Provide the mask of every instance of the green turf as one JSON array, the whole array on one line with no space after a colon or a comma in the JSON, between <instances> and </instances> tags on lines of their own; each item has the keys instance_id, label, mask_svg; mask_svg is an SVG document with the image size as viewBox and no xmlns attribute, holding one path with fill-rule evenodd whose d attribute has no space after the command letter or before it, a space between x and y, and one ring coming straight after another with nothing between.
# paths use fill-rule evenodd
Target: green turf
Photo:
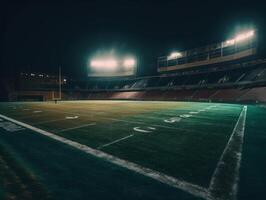
<instances>
[{"instance_id":1,"label":"green turf","mask_svg":"<svg viewBox=\"0 0 266 200\"><path fill-rule=\"evenodd\" d=\"M188 182L208 188L210 181L219 159L227 143L242 109L243 105L224 104L177 102L151 102L109 101L82 101L78 102L61 102L57 105L52 103L16 103L0 104L0 113L13 118L89 146L93 148L99 148L103 151L118 157ZM13 152L19 152L24 158L35 173L39 175L41 181L45 187L49 184L48 191L53 191L53 195L58 193L60 197L65 190L61 188L65 183L69 184L70 180L67 176L82 177L82 172L89 176L92 174L84 170L89 167L92 173L96 171L93 181L97 181L97 176L106 183L113 175L113 169L120 168L89 157L72 150L67 150L67 156L64 151L71 148L57 144L41 136L28 132L21 134L17 132L0 137L3 143L13 148ZM125 199L124 193L120 194L118 187L122 184L124 189L134 187L134 192L130 191L135 199L156 199L154 195L146 192L152 192L162 185L148 179L154 186L150 188L134 185L138 183L143 184L141 176L132 182L131 172L121 169L127 180L117 183L114 189L115 193L113 199ZM63 198L77 199L87 193L101 199L112 190L112 186L103 184L100 189L91 186L91 181L85 178L79 183L74 181L75 189ZM191 199L190 195L186 196L178 190L177 194L167 187L158 194L158 199L169 199L181 197L177 199ZM189 118L182 118L180 122L170 123L164 121L185 114L190 114ZM146 127L154 127L151 133L144 133L133 131L137 127L146 130L152 130ZM100 162L107 170L103 178L100 174L102 169L96 169ZM58 172L62 171L62 179L52 177L54 170ZM266 113L262 108L255 109L251 107L254 113ZM131 135L133 136L107 146L102 146ZM79 119L65 120L65 116L79 116ZM248 149L244 146L247 156L252 152L253 145ZM80 161L67 160L74 151L73 156ZM251 158L246 158L244 153L244 159L248 163L253 163ZM249 170L254 166L251 164L243 168ZM80 163L79 167L75 168L72 162ZM78 171L71 175L71 167ZM248 121L257 117L248 115ZM202 109L206 110L195 114L190 112L197 112ZM104 195L97 196L103 189ZM163 196L169 189L170 195ZM89 192L84 188L93 187ZM246 197L243 190L241 198ZM251 128L246 128L249 135ZM91 167L89 162L96 162ZM242 182L243 188L248 187ZM29 148L28 143L34 144ZM211 106L216 106L209 109L205 109ZM255 125L247 123L250 127ZM141 196L135 196L138 192ZM262 153L261 158L266 155ZM43 163L44 159L49 161ZM36 113L33 111L43 111ZM50 148L55 150L51 152ZM54 161L58 159L59 163ZM121 172L117 174L118 178Z\"/></svg>"},{"instance_id":2,"label":"green turf","mask_svg":"<svg viewBox=\"0 0 266 200\"><path fill-rule=\"evenodd\" d=\"M48 138L27 130L11 133L1 131L0 146L5 147L5 151L9 152L9 158L7 162L10 166L15 164L24 170L17 169L7 171L6 176L10 173L15 173L17 177L21 180L20 183L13 184L13 177L7 177L6 180L10 183L7 188L5 184L4 186L6 199L54 199L58 200L107 199L166 199L173 200L177 198L188 199L199 199L190 195L153 180L134 173L122 168L91 156ZM30 171L36 183L35 187L29 191L34 195L35 198L23 198L21 191L26 193L24 186L27 188L32 185L32 181L24 175L24 171ZM36 190L36 185L45 188L45 193L39 198L35 197L43 193L41 189ZM10 198L10 188L13 198Z\"/></svg>"},{"instance_id":3,"label":"green turf","mask_svg":"<svg viewBox=\"0 0 266 200\"><path fill-rule=\"evenodd\" d=\"M131 134L135 134L132 138L125 140L102 149L102 150L119 157L139 164L144 166L193 183L207 187L218 160L232 131L241 110L242 106L234 105L217 105L217 107L197 114L185 119L178 123L168 124L163 121L177 115L187 114L191 111L196 111L204 109L213 104L203 103L165 103L161 102L157 103L135 102L122 103L112 102L74 103L67 102L60 105L48 104L26 104L31 110L24 112L17 112L21 105L17 106L10 115L24 122L35 125L45 130L51 131L59 135L95 148L127 136ZM134 127L146 127L151 126L157 129L153 133L149 134L138 133L133 130ZM46 122L51 120L60 119L73 114L81 117L76 120L64 120L40 124L41 121ZM96 122L96 125L61 132L60 130L64 130L73 127L77 127ZM43 113L31 113L35 110L41 110ZM205 129L207 124L208 130Z\"/></svg>"},{"instance_id":4,"label":"green turf","mask_svg":"<svg viewBox=\"0 0 266 200\"><path fill-rule=\"evenodd\" d=\"M243 155L242 166L240 172L240 184L239 199L249 199L258 200L265 199L266 179L266 122L266 108L258 106L249 106L247 117L246 130L244 141L243 150Z\"/></svg>"}]
</instances>

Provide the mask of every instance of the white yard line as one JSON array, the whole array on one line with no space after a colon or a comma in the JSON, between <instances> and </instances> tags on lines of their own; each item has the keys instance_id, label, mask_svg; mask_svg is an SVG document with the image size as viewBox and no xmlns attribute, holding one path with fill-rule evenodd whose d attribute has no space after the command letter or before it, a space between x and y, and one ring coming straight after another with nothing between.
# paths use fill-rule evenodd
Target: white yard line
<instances>
[{"instance_id":1,"label":"white yard line","mask_svg":"<svg viewBox=\"0 0 266 200\"><path fill-rule=\"evenodd\" d=\"M200 112L194 111L190 111L189 114L198 114Z\"/></svg>"},{"instance_id":2,"label":"white yard line","mask_svg":"<svg viewBox=\"0 0 266 200\"><path fill-rule=\"evenodd\" d=\"M45 112L56 113L61 113L71 115L72 115L87 116L87 118L89 114L96 114L94 113L86 113L88 114L83 113L71 112L67 112L58 110L46 109L45 108Z\"/></svg>"},{"instance_id":3,"label":"white yard line","mask_svg":"<svg viewBox=\"0 0 266 200\"><path fill-rule=\"evenodd\" d=\"M191 131L191 129L178 128L174 127L166 126L164 125L152 124L138 121L126 120L119 119L107 117L103 117L101 118L110 120L114 121L117 121L129 123L136 124L140 124L148 126L162 127L163 128L175 130L184 131ZM193 130L193 132L203 133L201 131Z\"/></svg>"},{"instance_id":4,"label":"white yard line","mask_svg":"<svg viewBox=\"0 0 266 200\"><path fill-rule=\"evenodd\" d=\"M140 124L147 125L147 126L151 125L151 124L143 122L130 120L129 122L129 120L125 120L109 117L99 116L100 118L105 119L111 120L114 121L118 121L130 123L136 124ZM46 111L48 110L50 112L54 112L66 114L70 114L82 116L88 117L88 114L78 113L74 112L70 112L50 110L46 109ZM162 125L152 124L152 126L160 127L174 130L191 131L190 129L186 129L173 127ZM197 132L202 133L202 132L194 130L194 132ZM99 115L96 113L94 113L94 115ZM167 115L170 116L174 116L172 115Z\"/></svg>"},{"instance_id":5,"label":"white yard line","mask_svg":"<svg viewBox=\"0 0 266 200\"><path fill-rule=\"evenodd\" d=\"M64 118L62 119L57 119L53 120L41 121L37 123L33 123L33 125L37 125L49 123L54 122L63 121L68 120Z\"/></svg>"},{"instance_id":6,"label":"white yard line","mask_svg":"<svg viewBox=\"0 0 266 200\"><path fill-rule=\"evenodd\" d=\"M19 117L20 121L21 120L32 118L40 117L44 117L48 115L46 112L46 114L40 113L32 114L32 113L28 115L25 115L25 117L17 116L15 117Z\"/></svg>"},{"instance_id":7,"label":"white yard line","mask_svg":"<svg viewBox=\"0 0 266 200\"><path fill-rule=\"evenodd\" d=\"M33 113L40 113L44 112L40 110L37 110L33 111Z\"/></svg>"},{"instance_id":8,"label":"white yard line","mask_svg":"<svg viewBox=\"0 0 266 200\"><path fill-rule=\"evenodd\" d=\"M219 160L216 168L211 179L209 189L210 194L211 194L217 198L223 200L223 199L230 200L235 200L237 195L238 187L239 175L239 171L241 163L242 153L242 149L244 136L245 126L246 120L247 106L244 106L238 119L228 142ZM230 184L230 188L229 186L228 191L223 191L223 195L228 195L225 197L216 197L215 194L222 187L223 189L223 183L220 182L220 179L223 179L226 174L228 174L229 169L231 173L235 175L232 177L232 181ZM225 157L230 157L233 161L234 163L227 163L226 164ZM234 151L235 145L237 145L237 149L235 150ZM229 167L234 165L233 164L235 164L233 169Z\"/></svg>"},{"instance_id":9,"label":"white yard line","mask_svg":"<svg viewBox=\"0 0 266 200\"><path fill-rule=\"evenodd\" d=\"M191 194L195 196L200 197L206 199L211 199L211 198L207 189L197 185L175 178L154 170L147 168L141 166L132 162L127 161L106 153L99 150L94 149L87 146L59 136L47 131L37 128L25 123L16 120L5 116L0 114L0 117L4 119L15 123L19 125L46 136L63 143L69 145L86 153L105 160L119 166L130 170L151 178L160 182L182 190Z\"/></svg>"},{"instance_id":10,"label":"white yard line","mask_svg":"<svg viewBox=\"0 0 266 200\"><path fill-rule=\"evenodd\" d=\"M101 144L98 148L97 146L97 149L102 149L103 148L111 145L119 142L134 136L134 134L130 134L132 135L129 135L125 137L118 139L106 144L102 145Z\"/></svg>"},{"instance_id":11,"label":"white yard line","mask_svg":"<svg viewBox=\"0 0 266 200\"><path fill-rule=\"evenodd\" d=\"M58 132L63 132L71 130L73 130L85 127L90 126L96 125L96 123L87 123L89 124L85 124L78 126L68 128L59 130Z\"/></svg>"},{"instance_id":12,"label":"white yard line","mask_svg":"<svg viewBox=\"0 0 266 200\"><path fill-rule=\"evenodd\" d=\"M106 119L114 121L118 121L130 123L135 124L140 124L147 125L147 126L151 125L151 124L143 122L131 120L125 120L109 117L105 117L100 115L99 117L103 119ZM63 111L53 110L46 109L46 111L59 113L68 114L83 116L88 117L88 114L79 113L75 112L67 112ZM188 131L192 131L189 129L187 129L172 127L164 125L152 124L153 126L165 128L175 130ZM161 113L166 116L172 116L170 117L177 116L173 113L174 114L167 114ZM202 132L194 130L194 132L197 132L202 133ZM98 113L93 113L93 115L98 115ZM156 118L154 117L147 117L150 118ZM177 114L178 116L182 114ZM156 114L160 114L158 113L153 113ZM192 116L196 118L198 117ZM160 119L159 117L158 119ZM204 117L203 119L205 119Z\"/></svg>"}]
</instances>

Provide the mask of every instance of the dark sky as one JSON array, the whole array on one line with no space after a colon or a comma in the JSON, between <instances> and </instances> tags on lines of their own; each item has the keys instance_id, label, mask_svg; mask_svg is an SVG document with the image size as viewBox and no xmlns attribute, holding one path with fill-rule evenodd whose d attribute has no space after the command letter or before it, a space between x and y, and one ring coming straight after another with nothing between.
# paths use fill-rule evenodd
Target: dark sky
<instances>
[{"instance_id":1,"label":"dark sky","mask_svg":"<svg viewBox=\"0 0 266 200\"><path fill-rule=\"evenodd\" d=\"M263 0L257 1L247 1L243 0L233 1L172 1L168 0L158 1L114 1L95 0L79 1L37 1L12 1L3 2L0 9L1 51L0 60L1 74L17 72L26 70L49 72L55 72L60 64L65 74L80 77L86 77L86 63L90 56L100 50L108 50L115 49L119 53L129 53L137 56L140 66L140 74L150 74L156 72L156 60L158 56L167 54L174 50L183 50L224 40L231 37L237 30L256 27L261 33L265 28L266 7Z\"/></svg>"}]
</instances>

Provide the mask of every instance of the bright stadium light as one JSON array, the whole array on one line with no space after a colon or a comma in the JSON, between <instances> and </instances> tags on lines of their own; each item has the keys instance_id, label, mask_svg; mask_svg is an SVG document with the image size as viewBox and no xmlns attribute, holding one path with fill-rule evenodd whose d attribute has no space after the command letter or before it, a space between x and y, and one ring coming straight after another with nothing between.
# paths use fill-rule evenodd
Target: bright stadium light
<instances>
[{"instance_id":1,"label":"bright stadium light","mask_svg":"<svg viewBox=\"0 0 266 200\"><path fill-rule=\"evenodd\" d=\"M230 39L230 40L225 41L225 45L223 46L227 47L225 46L230 46L235 44L235 40L234 39Z\"/></svg>"},{"instance_id":2,"label":"bright stadium light","mask_svg":"<svg viewBox=\"0 0 266 200\"><path fill-rule=\"evenodd\" d=\"M175 59L182 56L182 53L178 52L172 52L167 58L168 60Z\"/></svg>"},{"instance_id":3,"label":"bright stadium light","mask_svg":"<svg viewBox=\"0 0 266 200\"><path fill-rule=\"evenodd\" d=\"M95 69L104 69L104 67L107 71L109 69L113 69L117 68L118 65L117 60L113 59L101 59L97 60L93 60L90 62L90 66Z\"/></svg>"},{"instance_id":4,"label":"bright stadium light","mask_svg":"<svg viewBox=\"0 0 266 200\"><path fill-rule=\"evenodd\" d=\"M254 30L252 30L238 34L235 38L235 41L238 42L245 40L246 40L253 37L254 35Z\"/></svg>"},{"instance_id":5,"label":"bright stadium light","mask_svg":"<svg viewBox=\"0 0 266 200\"><path fill-rule=\"evenodd\" d=\"M137 60L136 60L134 55L128 55L130 54L125 55L119 54L112 52L107 53L101 52L97 53L87 61L88 72L88 76L95 77L109 77L126 76L130 76L136 74L137 68Z\"/></svg>"},{"instance_id":6,"label":"bright stadium light","mask_svg":"<svg viewBox=\"0 0 266 200\"><path fill-rule=\"evenodd\" d=\"M130 67L134 67L136 63L135 59L131 58L127 58L129 59L125 59L123 62L123 66L127 68Z\"/></svg>"},{"instance_id":7,"label":"bright stadium light","mask_svg":"<svg viewBox=\"0 0 266 200\"><path fill-rule=\"evenodd\" d=\"M235 45L237 43L245 41L250 39L254 37L255 33L255 31L254 30L250 30L250 31L243 32L236 35L235 38L228 40L224 42L224 47L229 46Z\"/></svg>"},{"instance_id":8,"label":"bright stadium light","mask_svg":"<svg viewBox=\"0 0 266 200\"><path fill-rule=\"evenodd\" d=\"M116 60L112 59L109 59L104 61L104 66L108 68L116 68L118 65Z\"/></svg>"}]
</instances>

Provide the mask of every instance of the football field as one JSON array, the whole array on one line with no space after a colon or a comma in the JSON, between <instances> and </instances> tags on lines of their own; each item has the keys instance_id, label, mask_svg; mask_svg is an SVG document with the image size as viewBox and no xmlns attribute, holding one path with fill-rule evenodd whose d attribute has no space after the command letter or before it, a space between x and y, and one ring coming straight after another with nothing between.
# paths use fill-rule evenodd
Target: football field
<instances>
[{"instance_id":1,"label":"football field","mask_svg":"<svg viewBox=\"0 0 266 200\"><path fill-rule=\"evenodd\" d=\"M62 200L83 199L186 199L230 200L255 199L263 199L266 179L266 108L261 106L215 103L177 102L143 101L63 101L57 103L47 102L0 103L0 199L58 199Z\"/></svg>"}]
</instances>

